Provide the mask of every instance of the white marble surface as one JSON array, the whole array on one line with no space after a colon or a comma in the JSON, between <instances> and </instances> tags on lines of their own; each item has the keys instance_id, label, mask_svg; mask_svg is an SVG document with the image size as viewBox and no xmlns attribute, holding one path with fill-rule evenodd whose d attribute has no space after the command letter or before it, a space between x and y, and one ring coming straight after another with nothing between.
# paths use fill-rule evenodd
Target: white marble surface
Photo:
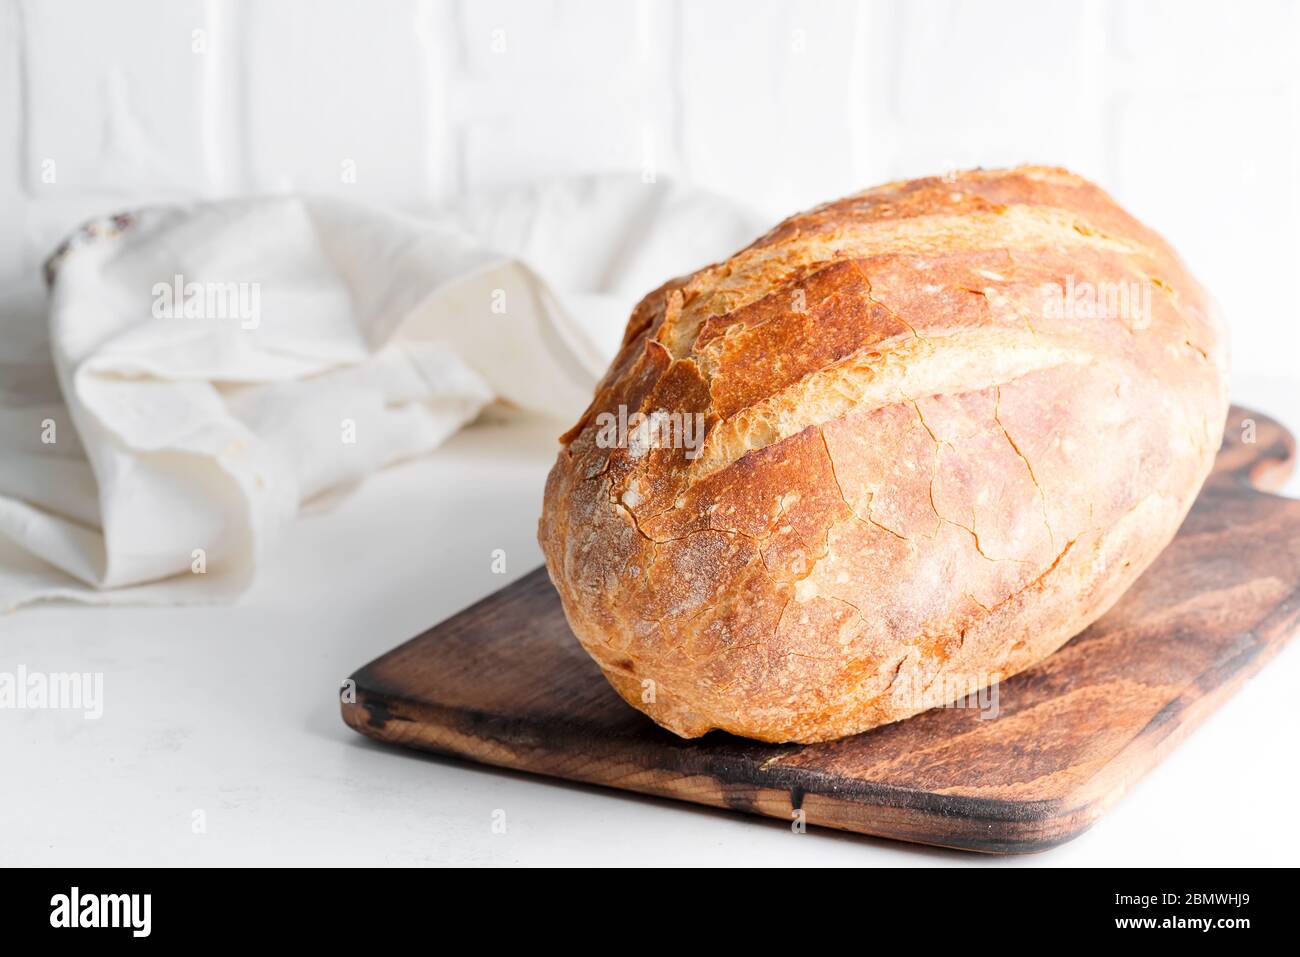
<instances>
[{"instance_id":1,"label":"white marble surface","mask_svg":"<svg viewBox=\"0 0 1300 957\"><path fill-rule=\"evenodd\" d=\"M866 839L817 829L795 836L787 824L514 774L388 749L360 738L340 721L335 694L338 682L354 668L535 566L540 559L533 537L541 486L552 452L555 427L517 423L475 426L432 456L389 469L332 507L303 519L269 572L238 607L93 609L64 605L35 606L0 618L0 670L103 671L105 712L98 722L65 711L0 711L0 753L6 758L0 797L0 864L500 864L1031 865L1292 864L1300 854L1300 833L1282 810L1299 785L1296 744L1300 730L1294 690L1300 682L1300 646L1287 648L1089 832L1066 846L1028 858L990 859ZM1277 380L1242 383L1237 395L1300 424L1297 383ZM491 574L491 551L506 549L508 575ZM493 811L506 811L506 833L492 833ZM206 830L194 833L194 811L203 811Z\"/></svg>"}]
</instances>

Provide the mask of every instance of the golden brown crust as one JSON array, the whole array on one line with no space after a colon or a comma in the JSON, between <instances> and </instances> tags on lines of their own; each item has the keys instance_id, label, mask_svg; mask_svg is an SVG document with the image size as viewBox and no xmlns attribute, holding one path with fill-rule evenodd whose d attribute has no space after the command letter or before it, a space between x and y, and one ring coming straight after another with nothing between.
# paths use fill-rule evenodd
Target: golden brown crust
<instances>
[{"instance_id":1,"label":"golden brown crust","mask_svg":"<svg viewBox=\"0 0 1300 957\"><path fill-rule=\"evenodd\" d=\"M714 728L768 741L819 741L852 734L953 700L1039 661L1105 611L1169 541L1211 467L1227 406L1224 332L1208 298L1169 247L1092 184L1063 170L1025 167L889 184L792 217L729 260L659 287L635 308L620 351L548 478L539 538L572 629L620 694L659 723L687 738ZM701 418L703 441L649 446L637 437L612 445L601 426L622 412Z\"/></svg>"}]
</instances>

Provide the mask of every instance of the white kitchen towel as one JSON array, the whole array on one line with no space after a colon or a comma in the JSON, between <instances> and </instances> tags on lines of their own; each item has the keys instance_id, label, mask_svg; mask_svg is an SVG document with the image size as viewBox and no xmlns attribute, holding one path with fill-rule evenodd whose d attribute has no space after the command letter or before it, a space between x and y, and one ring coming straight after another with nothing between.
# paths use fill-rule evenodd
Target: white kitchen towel
<instances>
[{"instance_id":1,"label":"white kitchen towel","mask_svg":"<svg viewBox=\"0 0 1300 957\"><path fill-rule=\"evenodd\" d=\"M146 602L226 601L245 589L305 500L391 463L430 451L495 400L567 421L577 416L618 343L628 312L638 297L665 279L730 254L758 231L752 216L728 202L662 182L648 185L633 177L596 177L472 197L433 215L388 211L305 197L263 198L144 210L88 224L47 263L49 355L32 347L41 336L7 318L0 341L0 610L41 598Z\"/></svg>"}]
</instances>

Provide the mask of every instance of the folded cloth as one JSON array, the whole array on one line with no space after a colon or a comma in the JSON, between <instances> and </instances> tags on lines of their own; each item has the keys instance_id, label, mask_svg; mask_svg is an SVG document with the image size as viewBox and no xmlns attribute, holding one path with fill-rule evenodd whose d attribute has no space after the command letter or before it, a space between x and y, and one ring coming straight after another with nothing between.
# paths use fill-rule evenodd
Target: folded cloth
<instances>
[{"instance_id":1,"label":"folded cloth","mask_svg":"<svg viewBox=\"0 0 1300 957\"><path fill-rule=\"evenodd\" d=\"M648 185L632 177L597 177L476 196L432 214L383 210L306 197L264 198L142 210L87 224L47 261L49 355L33 347L40 334L7 316L0 352L0 610L41 598L172 603L229 600L245 589L305 500L397 461L428 452L496 400L562 420L576 418L621 338L624 321L635 300L663 280L727 255L758 232L752 216L726 201L663 182Z\"/></svg>"}]
</instances>

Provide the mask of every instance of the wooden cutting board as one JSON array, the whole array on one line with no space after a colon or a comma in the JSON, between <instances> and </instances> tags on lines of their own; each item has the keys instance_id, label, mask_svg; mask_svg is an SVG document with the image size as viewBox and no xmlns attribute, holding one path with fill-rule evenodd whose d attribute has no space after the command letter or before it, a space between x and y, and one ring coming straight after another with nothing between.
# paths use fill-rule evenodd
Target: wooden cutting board
<instances>
[{"instance_id":1,"label":"wooden cutting board","mask_svg":"<svg viewBox=\"0 0 1300 957\"><path fill-rule=\"evenodd\" d=\"M1274 654L1300 625L1300 503L1261 490L1280 487L1294 464L1295 439L1275 421L1234 406L1215 469L1178 536L1113 610L1040 665L1000 683L996 719L982 719L979 709L939 709L841 741L808 746L762 744L717 732L686 741L660 728L619 699L571 634L544 569L534 572L368 664L353 676L355 696L344 694L343 718L355 729L376 739L500 766L790 820L801 810L806 823L896 839L994 853L1028 853L1076 837Z\"/></svg>"}]
</instances>

